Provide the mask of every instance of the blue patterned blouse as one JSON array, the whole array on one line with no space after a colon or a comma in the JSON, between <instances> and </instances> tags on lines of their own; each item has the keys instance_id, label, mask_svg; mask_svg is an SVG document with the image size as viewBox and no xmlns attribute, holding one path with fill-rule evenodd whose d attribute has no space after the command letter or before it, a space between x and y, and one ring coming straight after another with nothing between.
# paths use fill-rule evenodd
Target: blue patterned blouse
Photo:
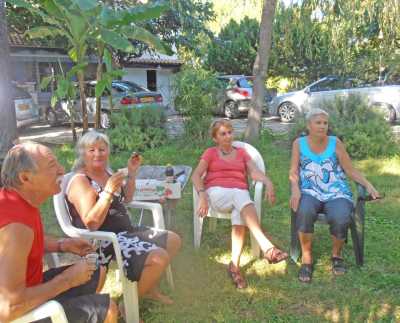
<instances>
[{"instance_id":1,"label":"blue patterned blouse","mask_svg":"<svg viewBox=\"0 0 400 323\"><path fill-rule=\"evenodd\" d=\"M308 194L318 199L319 201L324 202L339 198L345 198L352 201L352 193L345 174L338 160L336 153L336 146L337 138L334 136L329 136L327 148L322 153L318 154L311 151L307 141L307 137L302 137L299 139L300 161L299 174L300 172L300 187L302 194Z\"/></svg>"}]
</instances>

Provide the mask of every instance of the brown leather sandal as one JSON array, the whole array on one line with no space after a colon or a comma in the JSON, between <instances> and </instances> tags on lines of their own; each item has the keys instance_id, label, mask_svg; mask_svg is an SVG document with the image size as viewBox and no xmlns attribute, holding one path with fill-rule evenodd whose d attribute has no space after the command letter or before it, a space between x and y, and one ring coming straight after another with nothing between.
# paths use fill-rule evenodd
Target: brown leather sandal
<instances>
[{"instance_id":1,"label":"brown leather sandal","mask_svg":"<svg viewBox=\"0 0 400 323\"><path fill-rule=\"evenodd\" d=\"M285 252L275 247L270 247L264 254L264 259L266 259L267 260L269 264L275 264L287 259L288 258L288 254Z\"/></svg>"},{"instance_id":2,"label":"brown leather sandal","mask_svg":"<svg viewBox=\"0 0 400 323\"><path fill-rule=\"evenodd\" d=\"M235 266L231 261L228 266L228 274L231 278L237 289L243 289L247 287L247 283L243 276L242 276L239 268Z\"/></svg>"}]
</instances>

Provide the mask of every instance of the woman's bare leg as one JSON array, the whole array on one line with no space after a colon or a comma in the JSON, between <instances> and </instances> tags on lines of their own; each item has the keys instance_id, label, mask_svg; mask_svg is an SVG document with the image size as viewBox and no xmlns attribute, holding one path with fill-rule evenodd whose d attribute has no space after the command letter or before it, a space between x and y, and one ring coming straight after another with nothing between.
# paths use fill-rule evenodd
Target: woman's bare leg
<instances>
[{"instance_id":1,"label":"woman's bare leg","mask_svg":"<svg viewBox=\"0 0 400 323\"><path fill-rule=\"evenodd\" d=\"M146 260L142 274L140 279L138 283L138 290L139 296L143 296L151 299L159 301L165 304L172 304L173 302L170 298L164 295L159 291L157 286L162 275L166 268L169 264L170 260L168 252L162 248L151 251Z\"/></svg>"},{"instance_id":2,"label":"woman's bare leg","mask_svg":"<svg viewBox=\"0 0 400 323\"><path fill-rule=\"evenodd\" d=\"M261 228L257 214L256 209L253 204L247 204L241 211L241 215L250 231L254 236L264 254L268 250L275 246L271 242L265 235Z\"/></svg>"},{"instance_id":3,"label":"woman's bare leg","mask_svg":"<svg viewBox=\"0 0 400 323\"><path fill-rule=\"evenodd\" d=\"M168 254L171 261L176 255L181 248L182 242L182 241L179 235L171 231L168 231L168 235L167 239L166 250L168 253Z\"/></svg>"},{"instance_id":4,"label":"woman's bare leg","mask_svg":"<svg viewBox=\"0 0 400 323\"><path fill-rule=\"evenodd\" d=\"M302 264L311 264L313 263L312 254L312 242L313 234L311 233L307 233L299 232L298 234L301 247L302 251Z\"/></svg>"},{"instance_id":5,"label":"woman's bare leg","mask_svg":"<svg viewBox=\"0 0 400 323\"><path fill-rule=\"evenodd\" d=\"M104 323L117 323L118 321L118 311L119 313L118 307L114 301L110 300L110 302L108 310L105 318Z\"/></svg>"},{"instance_id":6,"label":"woman's bare leg","mask_svg":"<svg viewBox=\"0 0 400 323\"><path fill-rule=\"evenodd\" d=\"M233 225L232 228L231 239L232 237L232 263L237 267L241 266L240 265L240 259L245 241L246 231L246 227L242 225Z\"/></svg>"},{"instance_id":7,"label":"woman's bare leg","mask_svg":"<svg viewBox=\"0 0 400 323\"><path fill-rule=\"evenodd\" d=\"M101 291L104 286L106 278L107 272L107 270L105 266L100 266L100 272L98 285L96 289L96 293L100 293Z\"/></svg>"}]
</instances>

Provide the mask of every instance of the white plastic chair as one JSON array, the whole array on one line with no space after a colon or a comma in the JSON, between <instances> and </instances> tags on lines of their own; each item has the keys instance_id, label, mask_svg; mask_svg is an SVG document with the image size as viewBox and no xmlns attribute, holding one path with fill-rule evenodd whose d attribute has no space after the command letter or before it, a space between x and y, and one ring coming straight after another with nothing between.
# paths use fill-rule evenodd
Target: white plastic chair
<instances>
[{"instance_id":1,"label":"white plastic chair","mask_svg":"<svg viewBox=\"0 0 400 323\"><path fill-rule=\"evenodd\" d=\"M193 185L193 212L194 234L194 247L199 248L201 243L201 239L203 223L204 218L199 217L197 213L198 205L199 202L198 197L198 193ZM258 151L250 144L238 141L234 141L232 146L239 148L244 148L258 168L260 170L265 174L265 166L262 157ZM254 202L259 222L261 222L261 210L262 202L263 182L253 182L252 185L254 185ZM231 213L221 213L214 210L210 207L207 216L215 219L210 219L210 230L215 230L216 218L223 219L231 219ZM251 233L251 239L252 253L254 257L259 257L260 253L260 248L256 240Z\"/></svg>"},{"instance_id":2,"label":"white plastic chair","mask_svg":"<svg viewBox=\"0 0 400 323\"><path fill-rule=\"evenodd\" d=\"M120 275L119 275L122 284L124 305L127 322L134 323L139 322L139 305L138 298L137 283L129 280L124 273L123 259L122 259L120 247L115 233L104 231L91 231L87 229L83 229L77 228L72 225L71 219L65 198L65 192L68 184L74 173L69 173L64 176L61 187L61 192L53 197L53 203L57 219L63 231L66 235L71 237L91 239L104 240L112 242ZM164 229L165 227L161 204L156 203L142 202L135 201L125 205L128 207L142 209L147 209L151 211L153 216L154 229ZM166 271L167 279L171 287L174 288L171 267L169 266Z\"/></svg>"},{"instance_id":3,"label":"white plastic chair","mask_svg":"<svg viewBox=\"0 0 400 323\"><path fill-rule=\"evenodd\" d=\"M39 320L46 318L50 318L53 323L68 323L64 310L61 304L55 300L51 300L34 309L22 316L10 322L11 323L27 323ZM56 267L59 266L59 260L57 254L52 253L52 262Z\"/></svg>"},{"instance_id":4,"label":"white plastic chair","mask_svg":"<svg viewBox=\"0 0 400 323\"><path fill-rule=\"evenodd\" d=\"M54 300L52 300L47 302L32 310L23 316L12 321L9 323L27 323L32 322L46 318L50 318L53 323L68 323L64 310L61 304Z\"/></svg>"}]
</instances>

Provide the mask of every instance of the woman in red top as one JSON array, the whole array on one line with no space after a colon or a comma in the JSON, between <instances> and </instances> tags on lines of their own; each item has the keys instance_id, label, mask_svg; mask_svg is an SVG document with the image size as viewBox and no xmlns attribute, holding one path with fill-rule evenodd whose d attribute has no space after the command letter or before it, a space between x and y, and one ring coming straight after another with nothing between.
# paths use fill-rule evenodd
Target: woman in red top
<instances>
[{"instance_id":1,"label":"woman in red top","mask_svg":"<svg viewBox=\"0 0 400 323\"><path fill-rule=\"evenodd\" d=\"M226 120L218 120L211 126L211 134L216 146L207 149L202 155L199 163L192 176L193 183L199 195L199 203L198 214L202 217L207 215L210 203L213 209L223 212L231 211L232 231L232 259L228 267L228 271L237 288L244 288L248 285L239 270L240 258L244 244L247 226L258 242L266 260L270 263L277 263L286 259L289 255L275 247L264 234L259 223L255 206L249 195L247 179L247 173L254 180L263 182L266 187L265 197L272 205L275 201L274 187L270 179L259 170L244 149L232 147L233 131L231 123Z\"/></svg>"}]
</instances>

